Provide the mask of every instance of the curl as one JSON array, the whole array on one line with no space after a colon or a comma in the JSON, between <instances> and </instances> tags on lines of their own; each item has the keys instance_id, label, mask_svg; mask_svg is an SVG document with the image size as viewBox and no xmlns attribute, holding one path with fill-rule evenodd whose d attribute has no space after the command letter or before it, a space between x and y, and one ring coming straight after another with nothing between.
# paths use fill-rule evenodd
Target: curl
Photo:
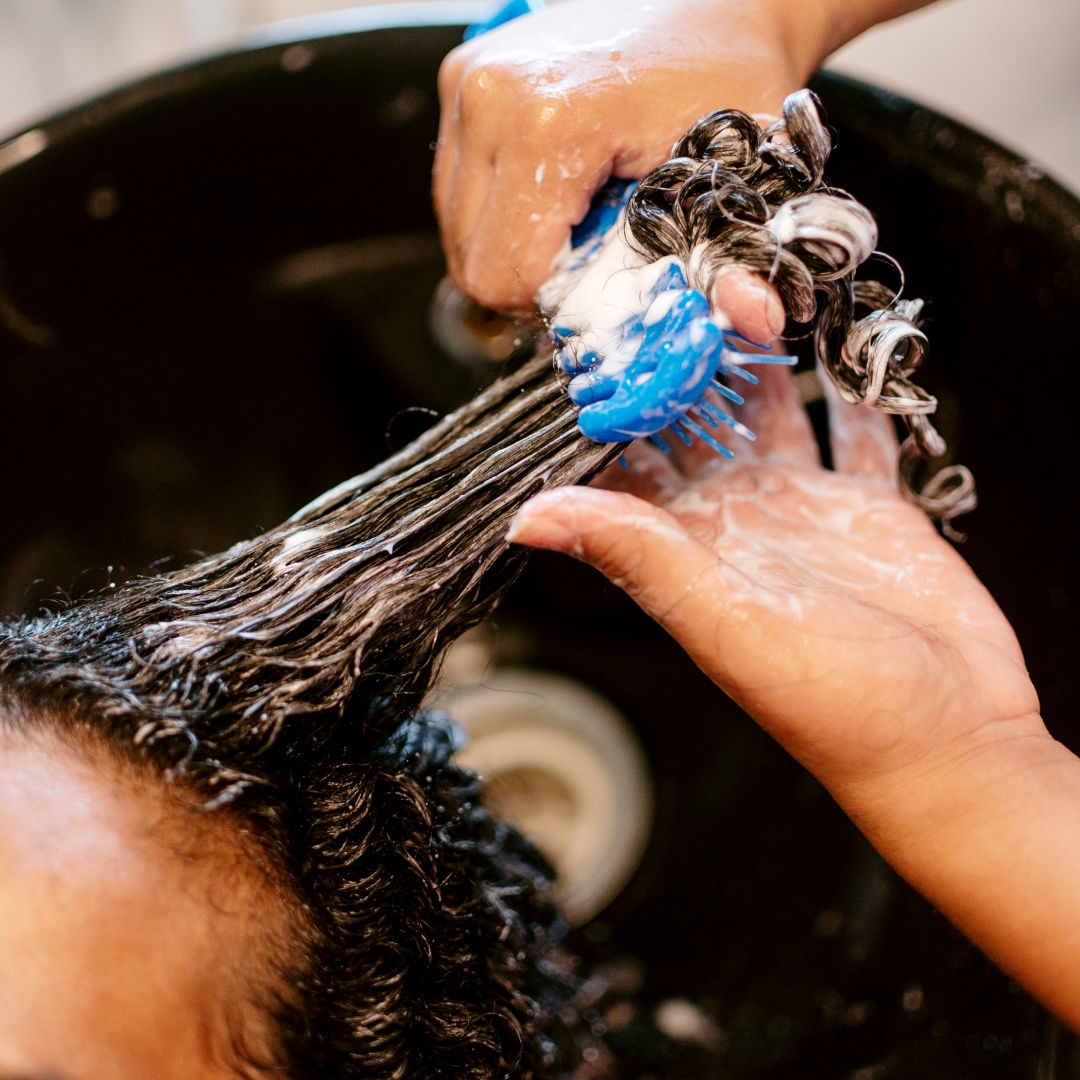
<instances>
[{"instance_id":1,"label":"curl","mask_svg":"<svg viewBox=\"0 0 1080 1080\"><path fill-rule=\"evenodd\" d=\"M801 327L812 326L818 361L846 401L865 404L900 417L908 429L899 479L904 492L955 536L950 520L975 508L974 483L967 469L955 465L916 488L922 460L945 454L945 444L928 419L938 406L935 398L913 382L913 376L926 356L929 341L921 327L922 301L901 299L880 282L854 278L876 249L878 228L870 212L846 193L824 185L824 171L832 146L819 101L811 91L801 90L784 101L783 118L762 131L746 113L723 109L701 119L673 146L673 158L642 180L631 196L626 213L627 242L650 261L674 254L686 264L690 286L709 296L718 273L735 265L766 276L781 298L790 319L785 337L797 339Z\"/></svg>"}]
</instances>

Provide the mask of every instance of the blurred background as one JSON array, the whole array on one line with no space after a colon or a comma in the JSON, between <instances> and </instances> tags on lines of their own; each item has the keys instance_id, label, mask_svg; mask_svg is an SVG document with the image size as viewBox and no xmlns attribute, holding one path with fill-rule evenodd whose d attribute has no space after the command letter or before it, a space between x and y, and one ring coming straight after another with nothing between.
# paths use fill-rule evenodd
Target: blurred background
<instances>
[{"instance_id":1,"label":"blurred background","mask_svg":"<svg viewBox=\"0 0 1080 1080\"><path fill-rule=\"evenodd\" d=\"M978 128L1033 160L1074 190L1080 190L1080 4L1075 0L1040 0L1025 6L1010 0L949 0L869 33L837 54L830 65L934 106ZM0 139L62 107L135 76L227 44L255 26L279 20L365 4L363 0L0 0Z\"/></svg>"}]
</instances>

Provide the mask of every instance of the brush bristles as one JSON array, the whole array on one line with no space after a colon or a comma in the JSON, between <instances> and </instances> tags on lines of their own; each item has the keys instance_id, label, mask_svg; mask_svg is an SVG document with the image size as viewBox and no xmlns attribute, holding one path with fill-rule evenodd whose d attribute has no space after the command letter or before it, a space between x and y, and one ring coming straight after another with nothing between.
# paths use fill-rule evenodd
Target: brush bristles
<instances>
[{"instance_id":1,"label":"brush bristles","mask_svg":"<svg viewBox=\"0 0 1080 1080\"><path fill-rule=\"evenodd\" d=\"M782 119L763 131L745 113L723 109L700 120L673 148L673 158L641 181L629 200L626 215L627 240L650 260L674 255L686 265L689 284L709 297L718 273L735 265L765 275L782 300L789 317L788 337L796 338L812 328L818 361L847 401L866 404L900 417L907 428L899 480L908 496L951 532L950 520L973 509L976 502L972 474L962 466L949 466L919 488L922 461L944 454L946 447L928 418L938 402L911 379L926 353L927 338L920 328L922 301L904 300L879 281L854 279L876 248L878 227L869 211L844 192L826 186L823 179L831 144L818 99L805 89L786 98Z\"/></svg>"}]
</instances>

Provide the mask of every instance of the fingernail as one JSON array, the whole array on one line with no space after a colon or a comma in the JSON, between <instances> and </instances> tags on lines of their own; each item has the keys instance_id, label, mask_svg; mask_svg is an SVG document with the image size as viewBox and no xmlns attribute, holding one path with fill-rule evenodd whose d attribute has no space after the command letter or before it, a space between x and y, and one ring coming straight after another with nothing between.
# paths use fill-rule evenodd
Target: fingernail
<instances>
[{"instance_id":1,"label":"fingernail","mask_svg":"<svg viewBox=\"0 0 1080 1080\"><path fill-rule=\"evenodd\" d=\"M575 537L566 524L545 512L546 505L554 502L553 491L535 497L521 506L515 515L506 534L507 542L520 544L565 553L571 552L575 545Z\"/></svg>"},{"instance_id":2,"label":"fingernail","mask_svg":"<svg viewBox=\"0 0 1080 1080\"><path fill-rule=\"evenodd\" d=\"M775 292L760 276L742 267L732 266L719 271L713 283L713 304L733 322L736 328L753 340L761 344L768 344L777 338L786 325L786 315L782 304Z\"/></svg>"}]
</instances>

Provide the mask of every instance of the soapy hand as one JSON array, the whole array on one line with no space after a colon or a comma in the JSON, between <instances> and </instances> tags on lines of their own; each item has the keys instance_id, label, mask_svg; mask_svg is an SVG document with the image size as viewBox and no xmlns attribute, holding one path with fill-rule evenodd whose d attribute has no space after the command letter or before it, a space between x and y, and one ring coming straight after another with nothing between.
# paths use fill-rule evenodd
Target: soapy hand
<instances>
[{"instance_id":1,"label":"soapy hand","mask_svg":"<svg viewBox=\"0 0 1080 1080\"><path fill-rule=\"evenodd\" d=\"M781 0L681 0L661 4L640 0L577 0L516 20L457 49L446 59L440 74L442 121L435 167L435 199L451 274L462 288L483 303L498 308L527 310L595 193L609 177L638 178L668 158L673 142L699 117L721 106L775 114L786 94L804 84L825 50L817 3L796 6ZM753 274L735 271L718 279L712 301L743 335L757 341L772 341L783 326L783 309L771 289Z\"/></svg>"},{"instance_id":2,"label":"soapy hand","mask_svg":"<svg viewBox=\"0 0 1080 1080\"><path fill-rule=\"evenodd\" d=\"M607 487L550 490L524 505L510 534L516 542L566 552L596 566L669 631L705 671L820 780L887 860L993 959L1071 1026L1080 1032L1080 759L1048 734L1018 644L1008 621L964 561L895 487L896 443L887 417L831 399L831 443L836 472L820 468L814 439L788 371L769 367L739 416L760 435L728 462L701 445L673 449L672 459L641 443L631 447L631 469L607 476Z\"/></svg>"},{"instance_id":3,"label":"soapy hand","mask_svg":"<svg viewBox=\"0 0 1080 1080\"><path fill-rule=\"evenodd\" d=\"M706 446L677 447L669 458L645 444L631 447L629 471L609 474L606 490L571 488L545 493L524 506L514 524L513 540L575 555L603 571L673 635L707 674L840 797L859 786L923 774L987 741L1041 729L1037 700L1013 631L992 598L958 554L896 489L896 443L889 418L864 407L849 406L833 395L830 411L835 472L825 470L789 371L767 367L738 417L759 435L757 443L740 443L735 461L722 460Z\"/></svg>"},{"instance_id":4,"label":"soapy hand","mask_svg":"<svg viewBox=\"0 0 1080 1080\"><path fill-rule=\"evenodd\" d=\"M1080 759L1048 734L1013 631L995 602L957 553L895 489L896 444L888 419L865 408L829 401L834 472L820 468L814 438L788 371L769 367L739 417L759 432L758 442L727 462L699 444L665 457L649 445L635 444L628 473L608 475L606 488L550 490L524 505L510 534L514 541L573 554L599 568L669 631L705 671L820 780L886 859L981 948L1076 1030L1080 1027Z\"/></svg>"}]
</instances>

